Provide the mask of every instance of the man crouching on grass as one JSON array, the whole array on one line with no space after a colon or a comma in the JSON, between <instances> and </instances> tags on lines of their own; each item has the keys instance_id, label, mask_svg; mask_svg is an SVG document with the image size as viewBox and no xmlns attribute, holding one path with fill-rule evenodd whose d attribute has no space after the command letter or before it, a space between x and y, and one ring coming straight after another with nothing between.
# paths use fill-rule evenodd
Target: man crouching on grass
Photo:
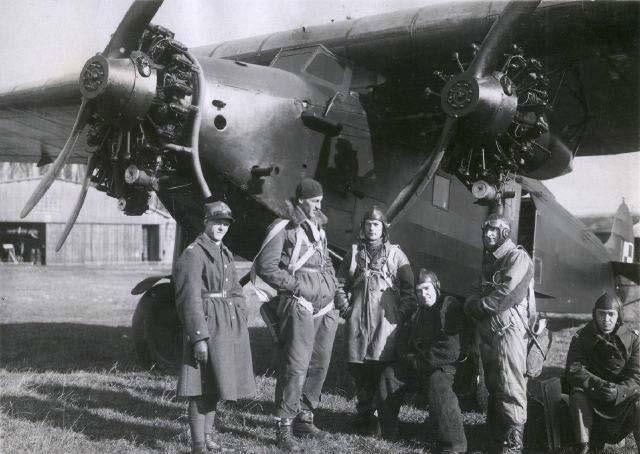
<instances>
[{"instance_id":1,"label":"man crouching on grass","mask_svg":"<svg viewBox=\"0 0 640 454\"><path fill-rule=\"evenodd\" d=\"M440 281L434 272L421 268L416 284L416 292L418 307L400 332L397 344L399 361L384 370L379 392L382 411L382 423L383 437L394 439L397 434L398 413L406 395L417 389L426 394L433 426L438 452L446 453L467 452L467 442L464 430L462 414L457 397L453 390L454 377L461 352L461 345L467 326L462 303L453 297L441 295Z\"/></svg>"},{"instance_id":2,"label":"man crouching on grass","mask_svg":"<svg viewBox=\"0 0 640 454\"><path fill-rule=\"evenodd\" d=\"M570 407L578 444L577 453L599 452L605 443L617 443L633 431L637 447L640 446L640 333L623 322L621 301L615 296L611 296L605 293L596 301L593 313L593 320L575 334L571 341L566 364L566 374L570 388Z\"/></svg>"},{"instance_id":3,"label":"man crouching on grass","mask_svg":"<svg viewBox=\"0 0 640 454\"><path fill-rule=\"evenodd\" d=\"M222 242L233 219L232 212L224 202L205 202L205 230L181 255L175 267L174 277L177 309L183 330L183 345L181 366L178 381L178 396L189 398L188 412L192 443L192 454L203 454L209 451L220 451L220 447L214 440L214 419L218 400L234 400L255 394L255 385L249 339L246 304L236 271L233 255Z\"/></svg>"}]
</instances>

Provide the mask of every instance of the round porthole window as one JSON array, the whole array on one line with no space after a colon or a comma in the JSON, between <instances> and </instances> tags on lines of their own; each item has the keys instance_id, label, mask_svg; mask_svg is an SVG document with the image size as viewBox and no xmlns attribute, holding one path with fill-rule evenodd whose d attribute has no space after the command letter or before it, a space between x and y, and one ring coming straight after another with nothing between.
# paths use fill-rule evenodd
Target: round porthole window
<instances>
[{"instance_id":1,"label":"round porthole window","mask_svg":"<svg viewBox=\"0 0 640 454\"><path fill-rule=\"evenodd\" d=\"M217 129L221 131L225 129L227 125L227 123L226 118L222 115L217 115L214 119L214 125Z\"/></svg>"}]
</instances>

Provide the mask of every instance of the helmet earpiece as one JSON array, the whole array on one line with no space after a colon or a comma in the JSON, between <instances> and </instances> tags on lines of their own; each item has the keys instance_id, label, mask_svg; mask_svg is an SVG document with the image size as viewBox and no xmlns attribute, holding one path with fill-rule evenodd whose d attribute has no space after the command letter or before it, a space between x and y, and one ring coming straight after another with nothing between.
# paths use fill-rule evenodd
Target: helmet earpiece
<instances>
[{"instance_id":1,"label":"helmet earpiece","mask_svg":"<svg viewBox=\"0 0 640 454\"><path fill-rule=\"evenodd\" d=\"M482 225L482 231L485 232L489 228L499 229L501 239L505 240L511 237L511 228L507 220L502 216L495 213L488 216L485 220Z\"/></svg>"}]
</instances>

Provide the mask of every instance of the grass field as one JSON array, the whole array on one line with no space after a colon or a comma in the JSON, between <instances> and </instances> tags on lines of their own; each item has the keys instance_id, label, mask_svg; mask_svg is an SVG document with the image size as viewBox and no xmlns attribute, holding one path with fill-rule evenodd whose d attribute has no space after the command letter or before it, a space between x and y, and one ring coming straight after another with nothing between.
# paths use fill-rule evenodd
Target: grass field
<instances>
[{"instance_id":1,"label":"grass field","mask_svg":"<svg viewBox=\"0 0 640 454\"><path fill-rule=\"evenodd\" d=\"M136 362L130 326L137 299L129 291L140 279L155 274L165 274L169 270L144 267L41 267L4 265L0 270L0 453L117 453L188 452L189 438L185 404L175 398L175 376L140 368ZM391 443L350 433L349 421L354 414L352 388L343 359L344 340L340 329L318 417L318 425L334 434L328 441L303 443L307 452L338 453L404 453L430 451L422 438L426 429L421 423L428 415L417 398L401 410L401 442ZM270 372L272 349L254 303L251 332L258 392L254 399L222 405L218 426L222 433L219 440L227 452L275 453L272 415L275 380ZM558 375L562 369L570 339L578 326L556 323L555 341L544 375ZM465 410L465 426L471 451L480 451L484 440L482 413ZM626 448L610 448L608 452L632 452L633 443L629 437Z\"/></svg>"}]
</instances>

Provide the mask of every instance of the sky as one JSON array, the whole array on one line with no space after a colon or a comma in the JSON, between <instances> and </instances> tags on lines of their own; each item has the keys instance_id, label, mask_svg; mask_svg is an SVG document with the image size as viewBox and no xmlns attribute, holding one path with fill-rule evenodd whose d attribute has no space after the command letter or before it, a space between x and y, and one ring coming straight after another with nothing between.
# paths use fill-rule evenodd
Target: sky
<instances>
[{"instance_id":1,"label":"sky","mask_svg":"<svg viewBox=\"0 0 640 454\"><path fill-rule=\"evenodd\" d=\"M130 4L130 0L0 0L0 59L3 63L0 73L0 91L21 84L41 81L70 73L77 74L87 59L103 49ZM427 0L166 0L152 22L168 27L176 33L176 39L191 47L309 25L319 24L425 5ZM563 205L575 215L592 215L614 213L623 197L634 213L640 214L640 152L623 155L575 159L572 173L545 183Z\"/></svg>"}]
</instances>

